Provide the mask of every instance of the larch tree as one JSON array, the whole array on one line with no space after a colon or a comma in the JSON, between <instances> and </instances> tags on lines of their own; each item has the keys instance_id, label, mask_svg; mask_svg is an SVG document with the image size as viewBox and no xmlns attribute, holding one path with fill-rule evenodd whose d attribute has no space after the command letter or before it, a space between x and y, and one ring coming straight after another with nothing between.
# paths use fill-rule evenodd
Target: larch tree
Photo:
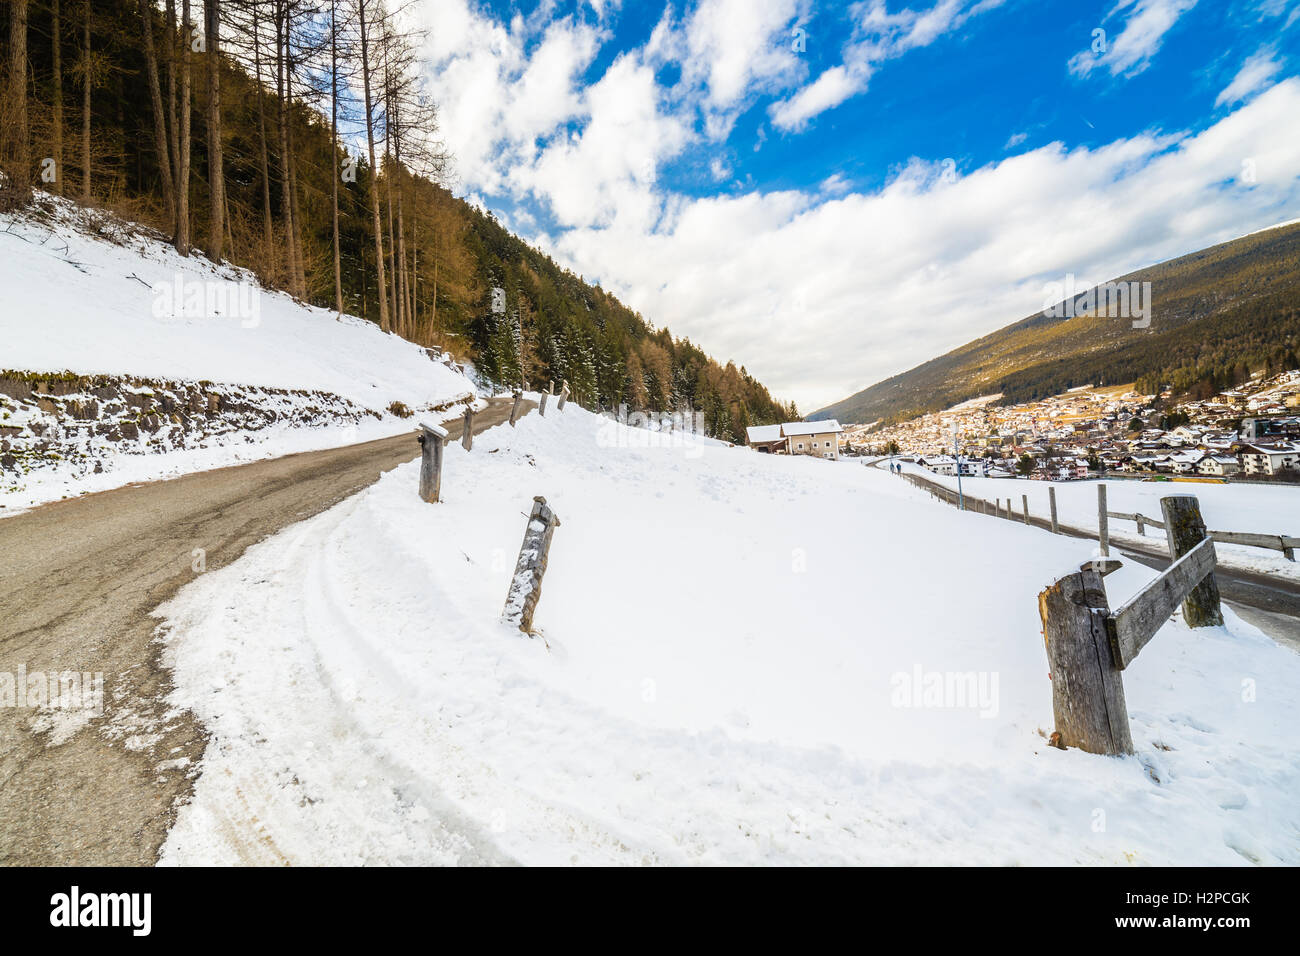
<instances>
[{"instance_id":1,"label":"larch tree","mask_svg":"<svg viewBox=\"0 0 1300 956\"><path fill-rule=\"evenodd\" d=\"M158 158L160 186L165 210L170 221L174 224L176 220L176 203L173 176L174 163L169 143L168 120L163 103L160 81L158 57L154 39L153 26L155 12L151 0L139 0L138 5L141 13L146 71L153 117L155 148ZM170 40L170 29L164 33L164 40Z\"/></svg>"},{"instance_id":2,"label":"larch tree","mask_svg":"<svg viewBox=\"0 0 1300 956\"><path fill-rule=\"evenodd\" d=\"M225 225L224 207L225 202L222 144L222 129L220 79L220 43L221 9L219 0L204 0L206 27L207 90L208 100L207 118L209 197L210 201L209 220L209 236L207 254L213 262L221 262L223 252Z\"/></svg>"},{"instance_id":3,"label":"larch tree","mask_svg":"<svg viewBox=\"0 0 1300 956\"><path fill-rule=\"evenodd\" d=\"M9 168L5 171L8 177L7 196L0 197L0 207L25 204L30 196L30 154L27 85L28 79L27 33L28 27L28 0L10 0L8 81L9 85L9 101L4 112L11 118L9 134Z\"/></svg>"},{"instance_id":4,"label":"larch tree","mask_svg":"<svg viewBox=\"0 0 1300 956\"><path fill-rule=\"evenodd\" d=\"M52 99L52 158L54 162L54 177L51 184L52 191L62 195L63 165L63 122L62 60L61 41L61 9L60 0L52 0L51 11Z\"/></svg>"}]
</instances>

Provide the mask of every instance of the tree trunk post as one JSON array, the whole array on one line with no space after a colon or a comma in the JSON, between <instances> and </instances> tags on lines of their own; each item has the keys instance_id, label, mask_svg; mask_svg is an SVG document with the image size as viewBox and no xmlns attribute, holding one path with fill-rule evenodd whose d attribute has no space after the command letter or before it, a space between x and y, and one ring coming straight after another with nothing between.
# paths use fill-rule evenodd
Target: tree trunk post
<instances>
[{"instance_id":1,"label":"tree trunk post","mask_svg":"<svg viewBox=\"0 0 1300 956\"><path fill-rule=\"evenodd\" d=\"M1120 670L1113 654L1106 623L1109 612L1102 578L1094 570L1084 570L1065 576L1039 594L1039 605L1052 685L1055 732L1053 742L1062 747L1076 747L1090 753L1111 755L1132 754L1133 748Z\"/></svg>"},{"instance_id":2,"label":"tree trunk post","mask_svg":"<svg viewBox=\"0 0 1300 956\"><path fill-rule=\"evenodd\" d=\"M1180 495L1161 498L1161 503L1171 560L1177 560L1197 546L1208 534L1195 496ZM1224 624L1220 604L1220 594L1215 577L1212 572L1190 593L1182 605L1184 619L1189 627L1220 626Z\"/></svg>"},{"instance_id":3,"label":"tree trunk post","mask_svg":"<svg viewBox=\"0 0 1300 956\"><path fill-rule=\"evenodd\" d=\"M523 391L517 388L514 392L514 401L509 420L509 424L514 427L520 412L523 396Z\"/></svg>"},{"instance_id":4,"label":"tree trunk post","mask_svg":"<svg viewBox=\"0 0 1300 956\"><path fill-rule=\"evenodd\" d=\"M564 408L570 393L570 390L567 381L562 382L562 386L557 407L558 410L562 412Z\"/></svg>"},{"instance_id":5,"label":"tree trunk post","mask_svg":"<svg viewBox=\"0 0 1300 956\"><path fill-rule=\"evenodd\" d=\"M419 494L423 501L436 504L440 498L440 490L443 449L449 433L441 426L422 423L419 441L422 447L422 455Z\"/></svg>"},{"instance_id":6,"label":"tree trunk post","mask_svg":"<svg viewBox=\"0 0 1300 956\"><path fill-rule=\"evenodd\" d=\"M462 444L464 449L469 452L472 448L473 430L473 423L474 411L472 405L467 405L464 415L463 426Z\"/></svg>"},{"instance_id":7,"label":"tree trunk post","mask_svg":"<svg viewBox=\"0 0 1300 956\"><path fill-rule=\"evenodd\" d=\"M1107 492L1105 483L1100 483L1098 487L1099 533L1099 544L1102 557L1109 557L1109 533L1107 507Z\"/></svg>"},{"instance_id":8,"label":"tree trunk post","mask_svg":"<svg viewBox=\"0 0 1300 956\"><path fill-rule=\"evenodd\" d=\"M1022 496L1023 516L1024 522L1027 526L1031 523L1030 520L1028 500L1028 495L1026 494Z\"/></svg>"},{"instance_id":9,"label":"tree trunk post","mask_svg":"<svg viewBox=\"0 0 1300 956\"><path fill-rule=\"evenodd\" d=\"M533 504L503 611L503 619L508 623L516 625L520 630L531 635L534 612L540 596L542 580L547 568L549 550L554 530L561 523L542 496L536 496Z\"/></svg>"},{"instance_id":10,"label":"tree trunk post","mask_svg":"<svg viewBox=\"0 0 1300 956\"><path fill-rule=\"evenodd\" d=\"M1049 493L1049 501L1051 528L1052 534L1059 534L1059 527L1056 494L1054 485L1049 485L1048 491Z\"/></svg>"}]
</instances>

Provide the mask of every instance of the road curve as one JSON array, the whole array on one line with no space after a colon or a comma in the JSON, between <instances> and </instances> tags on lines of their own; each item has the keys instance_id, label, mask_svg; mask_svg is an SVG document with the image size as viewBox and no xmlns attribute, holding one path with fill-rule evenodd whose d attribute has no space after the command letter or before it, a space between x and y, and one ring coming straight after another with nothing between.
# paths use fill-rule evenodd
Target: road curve
<instances>
[{"instance_id":1,"label":"road curve","mask_svg":"<svg viewBox=\"0 0 1300 956\"><path fill-rule=\"evenodd\" d=\"M414 433L341 448L298 454L70 499L0 520L0 675L71 672L103 673L103 714L95 715L18 706L0 706L0 863L8 865L152 865L180 806L189 798L206 743L204 731L192 714L168 707L171 677L161 661L152 611L195 577L196 551L201 548L207 571L232 563L251 545L290 524L314 515L372 484L384 472L419 455ZM507 420L513 399L494 399L474 420L475 433ZM452 440L461 437L462 419L446 422Z\"/></svg>"}]
</instances>

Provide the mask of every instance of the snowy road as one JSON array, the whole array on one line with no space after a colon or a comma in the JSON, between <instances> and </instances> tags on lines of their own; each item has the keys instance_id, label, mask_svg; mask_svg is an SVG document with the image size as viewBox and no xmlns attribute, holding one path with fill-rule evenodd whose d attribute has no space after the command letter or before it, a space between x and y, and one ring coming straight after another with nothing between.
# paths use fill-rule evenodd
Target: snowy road
<instances>
[{"instance_id":1,"label":"snowy road","mask_svg":"<svg viewBox=\"0 0 1300 956\"><path fill-rule=\"evenodd\" d=\"M87 699L87 709L0 706L0 863L34 865L153 864L179 804L192 789L194 772L206 740L194 716L166 705L171 676L161 664L150 612L198 574L230 564L254 543L292 523L317 514L376 481L383 472L420 454L413 434L194 474L180 479L125 488L56 503L0 522L0 674L103 672L103 714ZM499 398L475 418L475 433L506 420L511 400ZM460 419L447 423L453 438L460 437Z\"/></svg>"}]
</instances>

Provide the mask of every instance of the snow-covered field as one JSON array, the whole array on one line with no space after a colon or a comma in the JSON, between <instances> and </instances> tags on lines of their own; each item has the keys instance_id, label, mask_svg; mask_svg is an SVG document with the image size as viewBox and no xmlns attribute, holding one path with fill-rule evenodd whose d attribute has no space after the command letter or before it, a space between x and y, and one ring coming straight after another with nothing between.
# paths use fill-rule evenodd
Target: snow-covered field
<instances>
[{"instance_id":1,"label":"snow-covered field","mask_svg":"<svg viewBox=\"0 0 1300 956\"><path fill-rule=\"evenodd\" d=\"M1014 479L962 478L962 488L966 493L989 501L1011 498L1017 515L1021 513L1023 495L1029 495L1030 515L1047 516L1050 512L1048 486L1056 487L1059 521L1077 528L1095 531L1098 525L1098 483L1107 484L1107 509L1112 512L1135 513L1161 520L1160 498L1172 495L1191 495L1197 497L1207 525L1211 530L1300 536L1300 486L1188 481L1143 481L1127 479L1112 479L1051 482ZM1220 561L1229 566L1300 578L1300 563L1288 561L1279 551L1219 544L1215 546ZM1163 530L1147 526L1145 537L1138 535L1135 523L1111 517L1108 525L1112 542L1142 542L1160 548L1166 547ZM936 482L956 488L957 478L935 475L924 469L905 466Z\"/></svg>"},{"instance_id":2,"label":"snow-covered field","mask_svg":"<svg viewBox=\"0 0 1300 956\"><path fill-rule=\"evenodd\" d=\"M309 427L279 427L204 439L199 448L139 448L128 442L98 456L103 471L90 475L74 473L67 459L46 461L0 497L1 515L51 498L293 452L335 446L408 431L412 422L387 411L395 401L417 411L474 396L474 385L457 369L433 360L425 350L358 318L306 306L285 294L261 289L251 274L228 266L216 266L200 255L180 258L171 246L137 228L40 193L35 214L0 215L0 370L95 375L329 393L368 413L363 420L323 418ZM92 423L65 420L48 426L79 428L89 434ZM12 484L17 468L0 477L0 490ZM318 398L302 395L300 406L320 405ZM41 435L30 433L27 444L36 444Z\"/></svg>"},{"instance_id":3,"label":"snow-covered field","mask_svg":"<svg viewBox=\"0 0 1300 956\"><path fill-rule=\"evenodd\" d=\"M440 505L419 501L415 463L396 469L367 491L250 549L238 562L200 577L159 611L178 706L192 708L212 733L192 803L184 807L162 853L164 863L569 863L1186 864L1300 863L1300 659L1227 611L1228 627L1191 631L1170 622L1124 675L1137 755L1117 760L1047 747L1052 701L1035 595L1092 555L1091 544L948 508L877 469L717 447L629 448L623 429L572 406L478 435L471 453L448 447ZM499 621L531 497L542 494L560 517L536 620L544 638L529 639ZM1106 578L1115 605L1154 573L1133 564ZM968 676L973 694L925 694L933 681Z\"/></svg>"}]
</instances>

